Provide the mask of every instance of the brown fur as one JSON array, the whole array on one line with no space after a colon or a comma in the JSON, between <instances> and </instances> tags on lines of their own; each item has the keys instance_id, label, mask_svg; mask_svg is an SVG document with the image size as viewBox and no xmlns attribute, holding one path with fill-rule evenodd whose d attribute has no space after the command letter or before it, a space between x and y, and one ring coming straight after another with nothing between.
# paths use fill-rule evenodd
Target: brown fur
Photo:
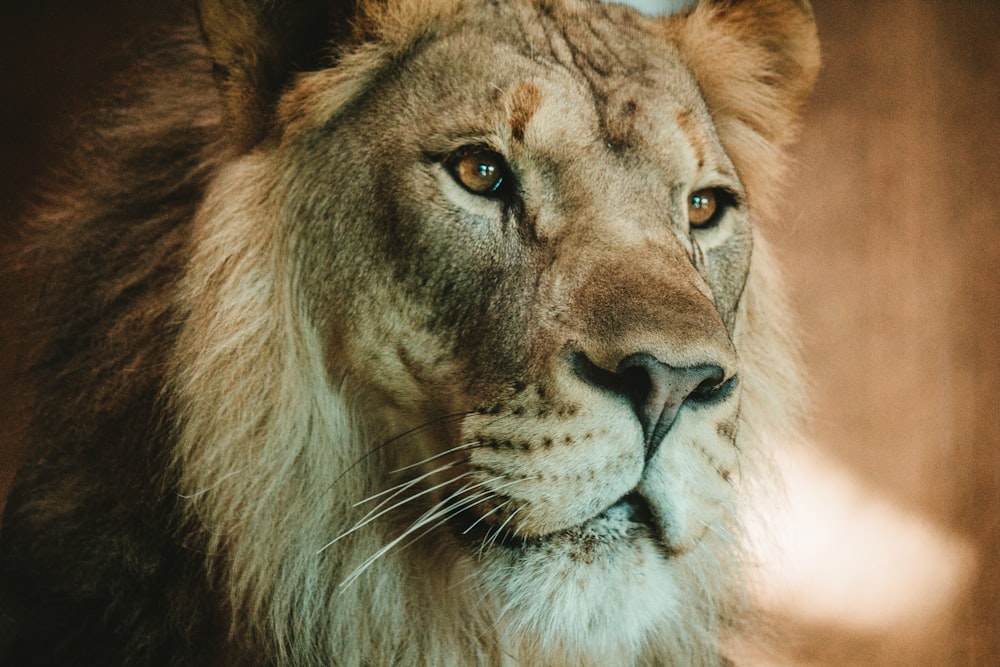
<instances>
[{"instance_id":1,"label":"brown fur","mask_svg":"<svg viewBox=\"0 0 1000 667\"><path fill-rule=\"evenodd\" d=\"M789 0L705 3L688 15L658 19L580 0L361 2L326 34L328 50L307 39L323 6L203 0L199 8L221 102L221 136L206 96L194 108L176 81L135 105L107 142L83 154L108 177L70 184L78 206L50 208L42 222L66 232L46 246L57 288L47 308L54 326L38 372L41 393L35 458L16 482L0 546L0 601L15 620L6 657L28 664L210 665L722 664L720 639L740 618L738 494L753 468L757 432L794 423L795 363L776 268L754 226L774 194L787 129L815 73L815 36L809 14ZM486 149L509 163L502 190L482 197L465 189L449 172L452 160ZM708 187L724 188L733 204L713 227L689 229L686 215L689 192ZM203 136L188 136L191 117L202 119ZM136 164L157 172L137 182Z\"/></svg>"}]
</instances>

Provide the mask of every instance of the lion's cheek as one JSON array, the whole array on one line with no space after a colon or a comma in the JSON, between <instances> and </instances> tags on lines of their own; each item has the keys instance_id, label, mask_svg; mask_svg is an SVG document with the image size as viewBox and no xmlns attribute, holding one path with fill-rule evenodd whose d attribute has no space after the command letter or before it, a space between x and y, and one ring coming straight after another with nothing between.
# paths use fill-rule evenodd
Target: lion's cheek
<instances>
[{"instance_id":1,"label":"lion's cheek","mask_svg":"<svg viewBox=\"0 0 1000 667\"><path fill-rule=\"evenodd\" d=\"M354 393L360 391L376 398L370 403L399 418L401 428L412 427L443 415L468 410L472 403L465 393L465 367L449 350L439 334L423 326L418 314L409 312L404 308L381 307L373 302L366 315L341 326L327 346L325 360L331 385L338 388L346 383Z\"/></svg>"},{"instance_id":2,"label":"lion's cheek","mask_svg":"<svg viewBox=\"0 0 1000 667\"><path fill-rule=\"evenodd\" d=\"M466 441L477 443L470 456L469 464L477 476L502 489L503 496L511 500L509 508L494 519L497 524L515 510L518 516L508 525L519 538L541 537L582 524L605 510L634 488L643 472L641 432L625 410L599 415L583 409L571 419L528 417L478 415L466 421Z\"/></svg>"}]
</instances>

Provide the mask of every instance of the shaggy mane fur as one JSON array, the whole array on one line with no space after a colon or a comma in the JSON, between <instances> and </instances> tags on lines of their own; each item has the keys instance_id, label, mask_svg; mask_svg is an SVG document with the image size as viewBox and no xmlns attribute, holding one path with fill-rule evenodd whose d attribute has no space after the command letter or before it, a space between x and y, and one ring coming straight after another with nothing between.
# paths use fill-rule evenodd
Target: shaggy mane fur
<instances>
[{"instance_id":1,"label":"shaggy mane fur","mask_svg":"<svg viewBox=\"0 0 1000 667\"><path fill-rule=\"evenodd\" d=\"M7 656L29 664L191 665L257 665L419 665L581 664L609 657L577 655L572 645L546 643L545 632L573 613L574 599L559 598L560 582L537 582L552 604L520 616L533 619L533 627L506 623L508 608L538 603L522 590L497 599L505 564L495 556L489 582L474 578L474 561L445 542L419 541L365 564L387 541L377 521L328 546L332 526L351 526L358 518L357 502L385 489L384 472L400 465L399 453L384 444L399 435L399 425L384 417L369 387L348 374L332 376L327 361L330 349L309 294L301 288L306 238L277 213L301 193L280 166L281 151L234 149L219 121L215 90L199 40L184 35L164 40L150 59L159 64L153 81L110 101L37 219L37 239L27 262L46 267L38 329L46 343L35 370L38 392L31 461L19 474L3 530L14 538L0 546L0 605L17 621L5 627ZM699 83L722 143L746 184L755 224L772 215L794 117L819 67L810 17L791 1L716 2L662 23L663 38L672 40ZM364 1L353 19L352 35L329 57L335 67L299 74L278 103L265 148L306 132L317 118L334 119L405 54L473 3L465 0ZM776 261L758 231L735 327L743 389L739 428L742 475L752 478L760 434L796 428L799 394L794 340ZM740 624L738 525L728 534L713 535L674 563L677 605L659 639L634 638L637 652L667 657L682 665L719 665L718 635ZM779 48L754 36L777 31L798 36ZM583 11L572 0L543 0L556 11ZM732 554L731 564L717 562L720 550ZM31 658L45 644L50 658Z\"/></svg>"}]
</instances>

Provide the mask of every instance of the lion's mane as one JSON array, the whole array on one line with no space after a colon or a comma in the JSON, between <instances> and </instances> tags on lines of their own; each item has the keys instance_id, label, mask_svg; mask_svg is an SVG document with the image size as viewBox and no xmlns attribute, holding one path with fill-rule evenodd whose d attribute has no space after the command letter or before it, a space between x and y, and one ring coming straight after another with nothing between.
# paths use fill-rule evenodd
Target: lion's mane
<instances>
[{"instance_id":1,"label":"lion's mane","mask_svg":"<svg viewBox=\"0 0 1000 667\"><path fill-rule=\"evenodd\" d=\"M44 267L40 314L33 326L45 342L37 365L33 457L20 474L5 517L2 603L17 621L6 628L9 655L22 659L44 644L55 660L72 656L75 664L198 664L365 665L497 665L512 651L527 665L537 656L564 655L574 665L573 648L521 641L561 622L559 604L536 610L533 628L504 627L488 591L473 585L469 562L443 543L420 542L385 554L356 579L349 577L386 543L376 522L326 548L331 528L355 523L357 501L379 491L392 449L377 447L398 433L372 409L372 393L352 376L331 377L325 360L331 346L309 316L311 295L302 289L304 240L278 212L301 193L276 152L234 150L217 117L215 87L205 67L200 41L184 35L163 40L146 59L159 65L153 83L132 89L105 105L37 219L34 245L25 263ZM741 361L742 399L738 422L743 485L752 484L761 435L795 429L801 391L791 324L777 264L759 229L774 213L794 111L811 85L817 67L809 15L790 2L757 0L733 28L718 16L742 12L736 3L706 3L693 14L663 21L664 39L673 39L702 88L722 144L748 187L756 225L751 263L733 334ZM333 118L419 42L428 41L462 3L437 0L365 4L352 19L354 46L338 54L335 70L306 74L276 108L274 122L293 134L311 113L300 90L325 85L322 115ZM719 632L740 616L738 536L737 526L676 560L677 611L657 639L636 638L637 650L685 665L717 664ZM746 37L777 24L800 41L780 47ZM364 194L366 176L359 168L355 193L337 193L345 202ZM102 645L79 654L89 634L108 638ZM414 552L436 568L416 570ZM719 563L720 542L732 562Z\"/></svg>"}]
</instances>

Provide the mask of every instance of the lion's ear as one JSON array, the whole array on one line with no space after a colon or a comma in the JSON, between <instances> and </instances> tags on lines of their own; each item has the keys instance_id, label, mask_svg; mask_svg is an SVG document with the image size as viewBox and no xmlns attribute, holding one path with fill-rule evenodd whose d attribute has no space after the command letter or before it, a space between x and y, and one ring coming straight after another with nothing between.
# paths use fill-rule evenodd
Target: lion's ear
<instances>
[{"instance_id":1,"label":"lion's ear","mask_svg":"<svg viewBox=\"0 0 1000 667\"><path fill-rule=\"evenodd\" d=\"M347 24L356 3L350 0L212 0L196 0L202 33L213 61L213 72L220 92L223 120L234 148L242 152L250 149L266 135L274 120L277 100L295 73L320 68L332 44L347 32Z\"/></svg>"},{"instance_id":2,"label":"lion's ear","mask_svg":"<svg viewBox=\"0 0 1000 667\"><path fill-rule=\"evenodd\" d=\"M775 181L783 164L782 149L795 135L800 108L812 89L820 66L820 54L814 17L808 0L701 0L693 10L664 20L698 82L723 142L751 192L755 189L752 180ZM759 199L766 199L765 187L760 189Z\"/></svg>"},{"instance_id":3,"label":"lion's ear","mask_svg":"<svg viewBox=\"0 0 1000 667\"><path fill-rule=\"evenodd\" d=\"M820 57L814 17L808 0L701 0L692 12L672 19L680 48L702 89L710 110L716 117L745 123L771 142L784 145L789 138L800 107L813 87L819 69Z\"/></svg>"}]
</instances>

